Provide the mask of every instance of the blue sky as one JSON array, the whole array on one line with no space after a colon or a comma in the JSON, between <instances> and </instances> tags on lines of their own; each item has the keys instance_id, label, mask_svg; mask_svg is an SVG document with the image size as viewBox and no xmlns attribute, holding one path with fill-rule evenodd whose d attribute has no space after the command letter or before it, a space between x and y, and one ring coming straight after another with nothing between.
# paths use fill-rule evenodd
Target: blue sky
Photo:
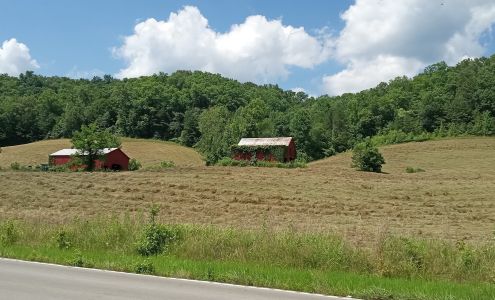
<instances>
[{"instance_id":1,"label":"blue sky","mask_svg":"<svg viewBox=\"0 0 495 300\"><path fill-rule=\"evenodd\" d=\"M39 74L77 77L107 74L123 77L145 75L159 71L172 72L176 69L200 69L219 73L236 79L261 83L276 83L285 89L302 88L310 94L336 94L364 89L399 75L412 76L429 64L441 60L454 64L464 58L492 54L495 48L491 30L495 21L495 5L488 1L447 0L443 1L412 0L400 1L387 0L293 1L182 1L174 0L122 1L112 0L102 1L20 0L14 1L0 0L0 43L16 39L7 46L0 47L0 73L13 73L33 68ZM174 35L188 19L194 24L178 37ZM196 26L201 17L207 20L208 26ZM194 44L204 36L210 36L204 43ZM171 13L178 16L176 21L169 20ZM134 31L137 24L141 25L142 32ZM411 8L417 6L420 12L411 12ZM248 22L249 16L261 16ZM249 35L261 33L255 40ZM236 31L231 28L236 24L241 28ZM145 21L153 17L158 23ZM28 57L17 55L28 51Z\"/></svg>"}]
</instances>

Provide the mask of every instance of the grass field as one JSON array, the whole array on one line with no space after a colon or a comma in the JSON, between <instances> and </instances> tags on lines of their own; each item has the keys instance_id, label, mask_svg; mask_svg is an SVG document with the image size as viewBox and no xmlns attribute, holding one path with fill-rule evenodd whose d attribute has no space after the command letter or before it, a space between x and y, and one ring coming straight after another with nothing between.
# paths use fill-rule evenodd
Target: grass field
<instances>
[{"instance_id":1,"label":"grass field","mask_svg":"<svg viewBox=\"0 0 495 300\"><path fill-rule=\"evenodd\" d=\"M56 223L64 222L75 217L91 217L104 214L135 213L145 210L152 203L160 204L162 208L159 218L164 223L179 223L229 225L241 228L258 228L263 225L267 227L315 232L337 232L353 243L368 245L385 232L421 237L430 237L456 241L460 240L477 242L493 240L495 224L495 138L465 138L388 146L381 148L386 160L383 174L360 172L350 169L350 154L346 153L313 163L304 169L282 169L190 166L174 168L159 172L84 173L0 172L0 218L35 219ZM0 157L4 165L13 159L21 161L22 153L14 154L14 148L6 147ZM177 165L198 165L199 156L189 155L192 159L190 163L185 160ZM425 169L424 173L405 173L406 166ZM146 164L154 161L141 151L141 160ZM123 143L132 155L131 143Z\"/></svg>"},{"instance_id":2,"label":"grass field","mask_svg":"<svg viewBox=\"0 0 495 300\"><path fill-rule=\"evenodd\" d=\"M0 164L5 168L0 173L0 256L4 256L68 264L81 263L100 268L137 272L137 266L152 264L155 274L344 295L349 294L367 299L493 299L495 273L495 138L462 138L387 146L380 149L386 160L382 174L355 171L350 166L350 152L309 164L307 168L295 169L241 167L205 167L194 150L163 142L124 139L123 149L149 167L163 160L173 160L178 166L158 171L71 173L13 171L6 169L13 160L28 165L42 162L44 154L66 146L67 141L47 141L7 148L0 155ZM160 205L159 222L169 224L184 224L181 242L169 249L170 253L146 259L136 253L135 247L143 225L142 221L152 204ZM71 249L56 247L59 232L68 232Z\"/></svg>"},{"instance_id":3,"label":"grass field","mask_svg":"<svg viewBox=\"0 0 495 300\"><path fill-rule=\"evenodd\" d=\"M181 146L175 143L153 140L122 138L122 149L129 157L134 158L141 162L144 167L156 165L165 160L172 161L178 166L187 167L204 165L200 155L191 148ZM18 162L22 165L28 166L29 165L33 166L48 162L48 155L63 148L71 148L70 140L66 139L59 139L57 140L46 140L17 146L3 147L0 156L0 167L4 168L8 168L12 162Z\"/></svg>"}]
</instances>

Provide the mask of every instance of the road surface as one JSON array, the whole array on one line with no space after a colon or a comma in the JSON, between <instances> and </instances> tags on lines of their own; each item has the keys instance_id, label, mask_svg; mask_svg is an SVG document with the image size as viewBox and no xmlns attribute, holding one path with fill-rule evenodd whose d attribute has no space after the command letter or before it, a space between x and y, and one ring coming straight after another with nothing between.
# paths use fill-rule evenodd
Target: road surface
<instances>
[{"instance_id":1,"label":"road surface","mask_svg":"<svg viewBox=\"0 0 495 300\"><path fill-rule=\"evenodd\" d=\"M79 268L7 259L0 258L0 299L37 299L41 300L52 299L148 299L191 300L201 299L210 300L230 300L234 299L267 300L279 299L290 300L342 300L350 298L333 297L269 289L199 281L158 277L100 270Z\"/></svg>"}]
</instances>

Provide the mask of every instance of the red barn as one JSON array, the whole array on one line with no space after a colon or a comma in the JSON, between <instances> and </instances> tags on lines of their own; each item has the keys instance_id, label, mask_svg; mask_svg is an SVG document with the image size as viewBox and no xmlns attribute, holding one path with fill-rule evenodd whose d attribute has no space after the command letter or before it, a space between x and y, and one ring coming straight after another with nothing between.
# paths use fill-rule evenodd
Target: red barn
<instances>
[{"instance_id":1,"label":"red barn","mask_svg":"<svg viewBox=\"0 0 495 300\"><path fill-rule=\"evenodd\" d=\"M292 137L276 137L272 138L242 138L238 144L233 147L233 155L235 160L251 160L254 154L256 158L258 160L289 162L295 160L296 156L296 149L294 141Z\"/></svg>"},{"instance_id":2,"label":"red barn","mask_svg":"<svg viewBox=\"0 0 495 300\"><path fill-rule=\"evenodd\" d=\"M119 148L105 148L100 151L104 158L103 160L95 160L95 169L127 170L128 170L129 160L130 158ZM80 155L80 152L76 149L63 149L49 155L49 164L53 166L62 165L69 163L72 157L76 155Z\"/></svg>"}]
</instances>

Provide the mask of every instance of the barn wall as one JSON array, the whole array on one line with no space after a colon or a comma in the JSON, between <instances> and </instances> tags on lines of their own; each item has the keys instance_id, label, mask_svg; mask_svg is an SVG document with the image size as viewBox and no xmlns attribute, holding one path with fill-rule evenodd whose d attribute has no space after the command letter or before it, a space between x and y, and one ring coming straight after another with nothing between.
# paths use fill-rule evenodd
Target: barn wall
<instances>
[{"instance_id":1,"label":"barn wall","mask_svg":"<svg viewBox=\"0 0 495 300\"><path fill-rule=\"evenodd\" d=\"M268 161L275 162L278 160L277 159L273 154L269 153L266 157L263 151L257 151L256 154L256 159L259 160L263 160ZM243 160L250 161L252 157L252 153L236 152L234 155L234 159L237 160Z\"/></svg>"},{"instance_id":2,"label":"barn wall","mask_svg":"<svg viewBox=\"0 0 495 300\"><path fill-rule=\"evenodd\" d=\"M99 169L106 168L111 169L114 164L120 165L121 170L128 170L129 162L129 157L123 153L121 149L117 149L105 155L105 160L95 160L95 169ZM71 156L51 156L50 159L50 164L55 166L62 165L69 163L71 159ZM80 166L75 168L82 168L86 166Z\"/></svg>"},{"instance_id":3,"label":"barn wall","mask_svg":"<svg viewBox=\"0 0 495 300\"><path fill-rule=\"evenodd\" d=\"M115 165L120 165L122 171L123 170L128 170L129 162L129 157L123 153L120 149L118 149L113 151L106 155L106 157L103 168L104 167L110 169L112 168L112 165L117 164Z\"/></svg>"},{"instance_id":4,"label":"barn wall","mask_svg":"<svg viewBox=\"0 0 495 300\"><path fill-rule=\"evenodd\" d=\"M296 154L297 156L295 142L291 141L287 149L286 154L286 158L285 156L286 161L292 161L296 159Z\"/></svg>"},{"instance_id":5,"label":"barn wall","mask_svg":"<svg viewBox=\"0 0 495 300\"><path fill-rule=\"evenodd\" d=\"M70 162L71 158L70 156L56 156L54 157L50 157L50 161L48 162L52 165L56 165L55 166L59 165L63 165L69 162Z\"/></svg>"}]
</instances>

